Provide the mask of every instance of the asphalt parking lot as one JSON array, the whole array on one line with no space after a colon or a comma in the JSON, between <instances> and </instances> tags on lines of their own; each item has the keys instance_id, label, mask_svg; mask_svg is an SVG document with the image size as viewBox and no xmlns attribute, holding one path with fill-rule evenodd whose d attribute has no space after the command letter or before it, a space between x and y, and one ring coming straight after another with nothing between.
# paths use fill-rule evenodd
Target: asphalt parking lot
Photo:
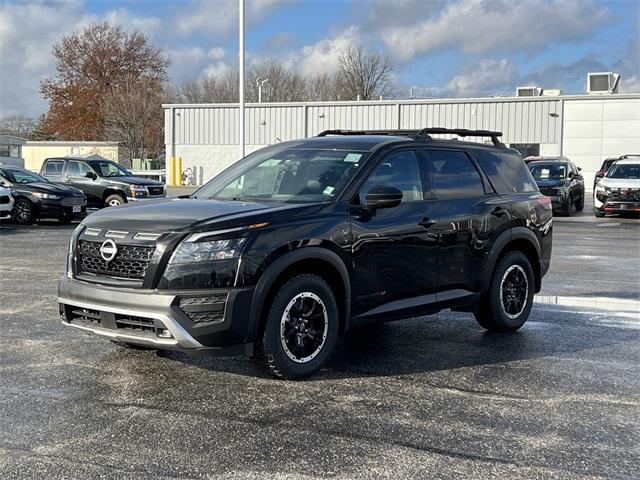
<instances>
[{"instance_id":1,"label":"asphalt parking lot","mask_svg":"<svg viewBox=\"0 0 640 480\"><path fill-rule=\"evenodd\" d=\"M528 324L517 334L489 335L479 328L470 314L445 312L430 317L410 319L352 333L341 341L333 360L319 376L304 382L277 381L249 359L192 357L181 354L125 350L102 339L65 328L59 323L55 299L57 278L64 272L67 242L72 228L50 223L25 228L3 223L0 230L0 406L0 479L35 478L374 478L638 478L640 474L640 252L640 219L594 218L587 206L585 214L555 219L553 264Z\"/></svg>"}]
</instances>

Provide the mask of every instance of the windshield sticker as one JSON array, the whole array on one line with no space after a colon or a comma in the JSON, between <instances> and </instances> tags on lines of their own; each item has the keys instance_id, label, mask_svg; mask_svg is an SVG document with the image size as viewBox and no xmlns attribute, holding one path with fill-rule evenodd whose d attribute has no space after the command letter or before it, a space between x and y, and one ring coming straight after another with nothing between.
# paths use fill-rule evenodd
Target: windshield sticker
<instances>
[{"instance_id":1,"label":"windshield sticker","mask_svg":"<svg viewBox=\"0 0 640 480\"><path fill-rule=\"evenodd\" d=\"M327 195L331 195L333 193L334 189L335 188L331 186L327 186L324 190L323 193Z\"/></svg>"},{"instance_id":2,"label":"windshield sticker","mask_svg":"<svg viewBox=\"0 0 640 480\"><path fill-rule=\"evenodd\" d=\"M346 162L354 163L359 161L362 156L362 154L354 153L348 153L344 159L345 163Z\"/></svg>"}]
</instances>

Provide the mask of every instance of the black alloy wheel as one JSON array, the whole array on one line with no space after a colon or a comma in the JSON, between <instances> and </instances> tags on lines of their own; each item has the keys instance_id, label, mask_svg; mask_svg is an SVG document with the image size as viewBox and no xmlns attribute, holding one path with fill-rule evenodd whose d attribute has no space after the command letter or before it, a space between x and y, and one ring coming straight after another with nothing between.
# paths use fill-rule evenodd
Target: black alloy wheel
<instances>
[{"instance_id":1,"label":"black alloy wheel","mask_svg":"<svg viewBox=\"0 0 640 480\"><path fill-rule=\"evenodd\" d=\"M30 225L34 223L35 217L35 208L33 204L29 201L22 198L15 201L13 212L14 219L20 224L25 225Z\"/></svg>"}]
</instances>

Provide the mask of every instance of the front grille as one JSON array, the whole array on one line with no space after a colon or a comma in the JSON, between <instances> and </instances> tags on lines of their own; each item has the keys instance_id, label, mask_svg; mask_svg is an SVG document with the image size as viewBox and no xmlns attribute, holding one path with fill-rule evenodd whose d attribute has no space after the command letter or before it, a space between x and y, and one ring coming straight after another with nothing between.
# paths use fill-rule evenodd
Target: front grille
<instances>
[{"instance_id":1,"label":"front grille","mask_svg":"<svg viewBox=\"0 0 640 480\"><path fill-rule=\"evenodd\" d=\"M148 189L149 195L163 195L164 193L164 187L159 186L157 187L153 187L149 186Z\"/></svg>"},{"instance_id":2,"label":"front grille","mask_svg":"<svg viewBox=\"0 0 640 480\"><path fill-rule=\"evenodd\" d=\"M628 202L640 202L640 189L626 189L621 188L617 189L612 189L609 195L609 201Z\"/></svg>"},{"instance_id":3,"label":"front grille","mask_svg":"<svg viewBox=\"0 0 640 480\"><path fill-rule=\"evenodd\" d=\"M128 245L117 245L118 252L112 261L108 262L103 259L100 253L101 242L96 242L81 240L78 243L78 251L80 259L79 272L122 278L142 280L145 276L150 261L155 251L155 247L150 246Z\"/></svg>"},{"instance_id":4,"label":"front grille","mask_svg":"<svg viewBox=\"0 0 640 480\"><path fill-rule=\"evenodd\" d=\"M179 309L194 323L217 322L222 322L224 319L224 313L227 295L208 295L210 296L188 297L181 297L178 304Z\"/></svg>"},{"instance_id":5,"label":"front grille","mask_svg":"<svg viewBox=\"0 0 640 480\"><path fill-rule=\"evenodd\" d=\"M64 206L75 206L82 205L86 204L85 197L77 196L75 197L64 197L60 203Z\"/></svg>"},{"instance_id":6,"label":"front grille","mask_svg":"<svg viewBox=\"0 0 640 480\"><path fill-rule=\"evenodd\" d=\"M2 195L1 197L0 195L0 204L8 204L10 201L10 197L6 195Z\"/></svg>"},{"instance_id":7,"label":"front grille","mask_svg":"<svg viewBox=\"0 0 640 480\"><path fill-rule=\"evenodd\" d=\"M99 311L85 308L75 307L70 307L68 313L68 322L82 322L97 325L101 325L101 316Z\"/></svg>"},{"instance_id":8,"label":"front grille","mask_svg":"<svg viewBox=\"0 0 640 480\"><path fill-rule=\"evenodd\" d=\"M554 189L551 187L540 187L539 189L542 194L548 196L554 196Z\"/></svg>"},{"instance_id":9,"label":"front grille","mask_svg":"<svg viewBox=\"0 0 640 480\"><path fill-rule=\"evenodd\" d=\"M156 328L154 320L150 318L127 315L115 314L115 320L116 328L121 329L142 332L156 333Z\"/></svg>"}]
</instances>

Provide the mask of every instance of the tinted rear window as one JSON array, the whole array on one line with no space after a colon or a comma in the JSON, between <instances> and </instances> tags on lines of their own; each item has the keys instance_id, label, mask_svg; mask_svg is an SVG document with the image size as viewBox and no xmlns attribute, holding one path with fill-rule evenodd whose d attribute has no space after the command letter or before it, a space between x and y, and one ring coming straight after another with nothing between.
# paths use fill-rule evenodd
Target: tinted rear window
<instances>
[{"instance_id":1,"label":"tinted rear window","mask_svg":"<svg viewBox=\"0 0 640 480\"><path fill-rule=\"evenodd\" d=\"M517 155L513 154L483 150L474 150L473 154L476 160L485 173L489 178L497 192L503 194L529 192L537 191L537 186L529 170L523 160Z\"/></svg>"}]
</instances>

